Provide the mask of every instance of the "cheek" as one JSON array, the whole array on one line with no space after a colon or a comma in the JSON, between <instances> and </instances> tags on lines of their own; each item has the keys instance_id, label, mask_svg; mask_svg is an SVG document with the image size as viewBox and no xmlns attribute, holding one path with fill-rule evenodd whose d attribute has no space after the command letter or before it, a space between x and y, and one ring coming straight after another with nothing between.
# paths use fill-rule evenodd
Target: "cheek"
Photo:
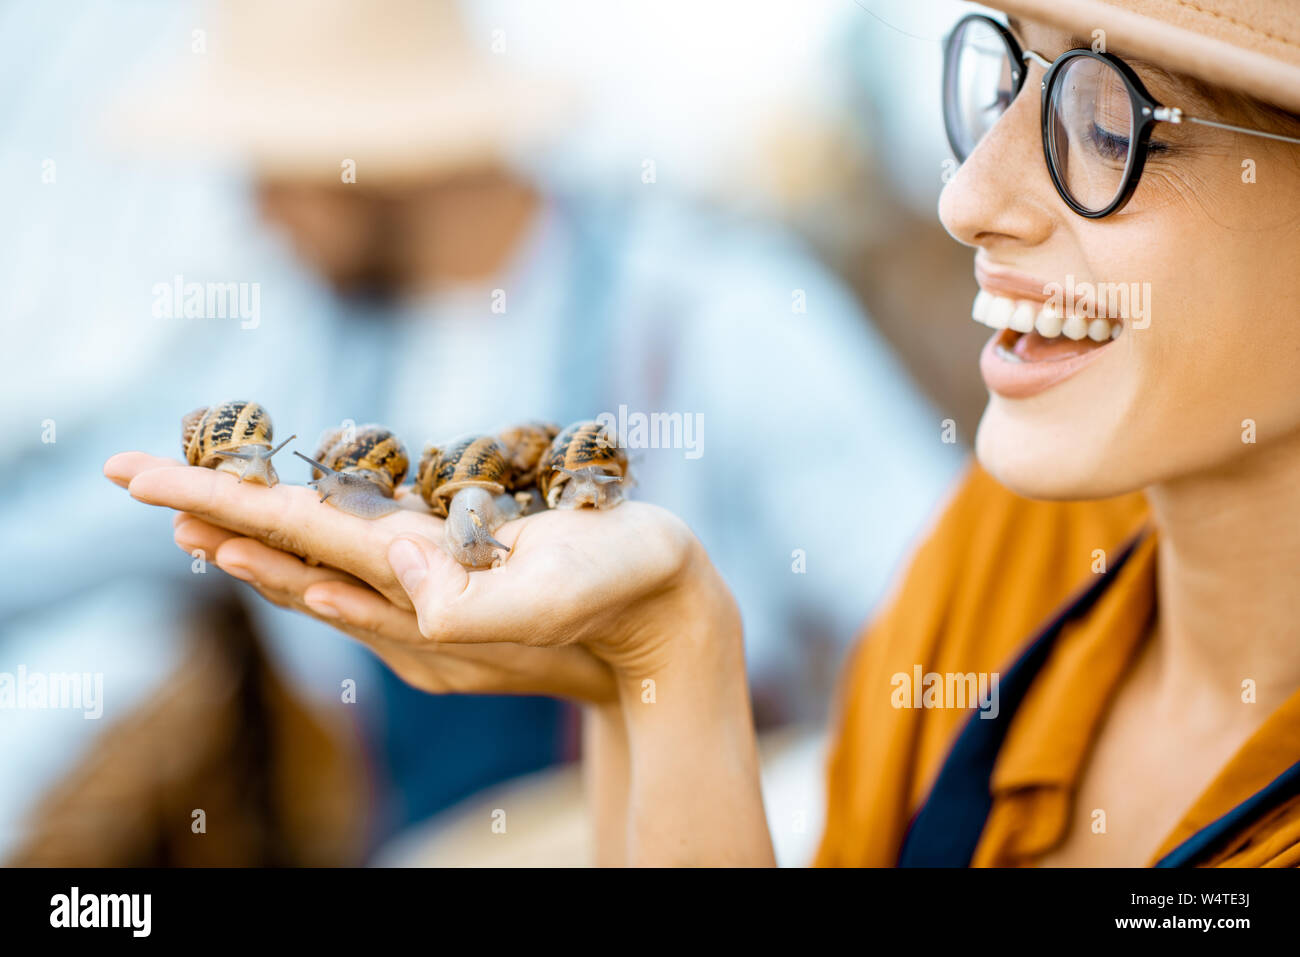
<instances>
[{"instance_id":1,"label":"cheek","mask_svg":"<svg viewBox=\"0 0 1300 957\"><path fill-rule=\"evenodd\" d=\"M1195 321L1170 333L1156 357L1158 370L1168 370L1169 385L1164 396L1167 418L1182 424L1189 453L1199 451L1202 458L1227 457L1242 451L1241 434L1255 430L1259 442L1290 433L1300 426L1300 332L1294 319L1279 310L1281 303L1244 299L1201 310Z\"/></svg>"},{"instance_id":2,"label":"cheek","mask_svg":"<svg viewBox=\"0 0 1300 957\"><path fill-rule=\"evenodd\" d=\"M1234 228L1181 251L1181 276L1156 303L1149 338L1143 350L1144 391L1157 400L1158 416L1179 438L1169 441L1185 469L1215 465L1241 454L1251 444L1241 439L1253 429L1260 444L1300 428L1300 326L1294 305L1300 295L1300 242L1293 231L1260 230L1242 222L1240 208ZM1257 224L1269 213L1261 208L1250 220Z\"/></svg>"}]
</instances>

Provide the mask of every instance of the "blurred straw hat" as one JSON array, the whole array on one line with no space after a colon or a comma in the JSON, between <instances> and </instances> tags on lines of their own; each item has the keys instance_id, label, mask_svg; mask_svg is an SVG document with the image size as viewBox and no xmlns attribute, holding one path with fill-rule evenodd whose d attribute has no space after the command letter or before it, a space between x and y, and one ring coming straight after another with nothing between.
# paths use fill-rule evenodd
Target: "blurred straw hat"
<instances>
[{"instance_id":1,"label":"blurred straw hat","mask_svg":"<svg viewBox=\"0 0 1300 957\"><path fill-rule=\"evenodd\" d=\"M1293 112L1300 112L1300 4L1293 0L1070 0L987 0L986 5L1015 16L1067 30L1085 39L1091 39L1094 30L1104 29L1107 45L1209 83L1248 94Z\"/></svg>"},{"instance_id":2,"label":"blurred straw hat","mask_svg":"<svg viewBox=\"0 0 1300 957\"><path fill-rule=\"evenodd\" d=\"M111 136L140 147L188 146L216 156L250 163L266 174L325 179L338 178L344 159L356 162L358 181L425 175L489 162L555 128L573 103L569 91L554 83L500 68L490 53L474 49L455 1L446 0L220 0L211 6L202 41L206 50L192 54L190 66L127 93L108 117Z\"/></svg>"}]
</instances>

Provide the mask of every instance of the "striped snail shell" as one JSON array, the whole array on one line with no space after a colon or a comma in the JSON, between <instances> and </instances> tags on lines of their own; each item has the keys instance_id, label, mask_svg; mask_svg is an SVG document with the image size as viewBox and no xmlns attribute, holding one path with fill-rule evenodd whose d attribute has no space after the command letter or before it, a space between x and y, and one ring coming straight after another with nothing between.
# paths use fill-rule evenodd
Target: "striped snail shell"
<instances>
[{"instance_id":1,"label":"striped snail shell","mask_svg":"<svg viewBox=\"0 0 1300 957\"><path fill-rule=\"evenodd\" d=\"M614 507L624 499L626 487L631 478L626 454L612 434L600 422L590 420L573 423L556 436L542 460L538 477L539 487L548 507L573 509L589 505L599 509Z\"/></svg>"},{"instance_id":2,"label":"striped snail shell","mask_svg":"<svg viewBox=\"0 0 1300 957\"><path fill-rule=\"evenodd\" d=\"M468 435L441 446L426 447L417 471L417 483L420 493L436 514L445 515L448 501L462 488L479 487L498 495L504 492L510 477L510 469L505 450L497 439L487 435Z\"/></svg>"},{"instance_id":3,"label":"striped snail shell","mask_svg":"<svg viewBox=\"0 0 1300 957\"><path fill-rule=\"evenodd\" d=\"M511 468L505 450L495 437L484 435L468 435L444 445L426 447L417 471L417 488L434 513L446 517L445 537L448 550L461 564L474 568L491 566L497 559L496 550L511 550L492 536L501 525L519 515L519 506L506 491L511 479Z\"/></svg>"},{"instance_id":4,"label":"striped snail shell","mask_svg":"<svg viewBox=\"0 0 1300 957\"><path fill-rule=\"evenodd\" d=\"M532 420L502 430L498 436L505 450L512 469L509 490L520 507L522 516L546 510L546 504L538 485L538 474L542 458L561 429L556 423L537 420Z\"/></svg>"},{"instance_id":5,"label":"striped snail shell","mask_svg":"<svg viewBox=\"0 0 1300 957\"><path fill-rule=\"evenodd\" d=\"M399 509L393 495L409 470L409 457L403 444L393 432L379 425L367 425L353 428L334 428L322 433L315 459L295 453L313 466L311 485L320 493L322 502L329 501L342 511L367 519L380 517Z\"/></svg>"},{"instance_id":6,"label":"striped snail shell","mask_svg":"<svg viewBox=\"0 0 1300 957\"><path fill-rule=\"evenodd\" d=\"M246 480L273 487L278 483L278 477L271 461L272 457L296 436L291 436L276 446L272 446L272 423L269 415L260 404L241 400L234 400L195 409L182 418L182 449L189 464L234 474L242 481Z\"/></svg>"},{"instance_id":7,"label":"striped snail shell","mask_svg":"<svg viewBox=\"0 0 1300 957\"><path fill-rule=\"evenodd\" d=\"M555 423L540 421L528 421L502 430L498 436L512 469L511 490L525 489L536 484L541 459L560 431L560 427Z\"/></svg>"}]
</instances>

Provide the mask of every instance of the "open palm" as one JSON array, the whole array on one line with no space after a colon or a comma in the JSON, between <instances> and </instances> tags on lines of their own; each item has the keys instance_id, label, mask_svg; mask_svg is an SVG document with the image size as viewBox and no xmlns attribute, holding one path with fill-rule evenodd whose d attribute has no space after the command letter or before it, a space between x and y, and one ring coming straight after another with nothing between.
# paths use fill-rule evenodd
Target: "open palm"
<instances>
[{"instance_id":1,"label":"open palm","mask_svg":"<svg viewBox=\"0 0 1300 957\"><path fill-rule=\"evenodd\" d=\"M104 473L142 502L177 509L176 540L188 553L200 548L221 567L249 582L269 600L323 620L368 645L411 685L434 692L544 693L604 703L616 696L612 670L647 652L638 643L638 610L659 599L689 572L699 545L683 523L664 509L634 501L606 511L548 511L503 525L496 536L513 551L499 568L468 571L435 544L442 541L443 521L427 513L414 495L403 496L402 509L376 520L359 519L320 502L313 489L282 484L272 488L240 482L233 476L139 453L122 453L106 462ZM394 546L416 548L426 571L417 581L399 582L389 557Z\"/></svg>"}]
</instances>

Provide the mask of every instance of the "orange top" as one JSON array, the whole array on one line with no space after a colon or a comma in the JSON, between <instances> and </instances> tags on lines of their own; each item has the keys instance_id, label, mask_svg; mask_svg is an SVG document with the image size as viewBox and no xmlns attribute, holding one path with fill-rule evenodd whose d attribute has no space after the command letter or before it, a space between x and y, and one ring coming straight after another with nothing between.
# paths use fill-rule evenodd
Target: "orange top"
<instances>
[{"instance_id":1,"label":"orange top","mask_svg":"<svg viewBox=\"0 0 1300 957\"><path fill-rule=\"evenodd\" d=\"M1061 840L1069 821L1074 788L1125 668L1149 631L1155 606L1155 541L1144 498L1138 493L1103 501L1059 503L1027 500L1008 491L974 465L921 548L890 604L858 646L841 690L838 733L829 764L827 825L815 863L822 866L892 866L897 864L914 817L925 806L946 763L945 788L971 765L971 734L984 734L980 716L967 707L924 707L913 676L982 673L1007 675L1057 614L1091 586L1097 597L1038 646L1046 653L1016 707L1009 708L986 785L974 784L989 811L975 810L969 863L975 866L1025 866ZM1300 866L1300 696L1299 692L1274 712L1225 767L1162 843L1151 863L1183 863L1191 845L1214 838L1191 862L1217 866ZM937 812L927 822L929 837L949 826ZM1117 569L1126 544L1136 539L1133 550ZM935 796L946 815L955 805Z\"/></svg>"}]
</instances>

